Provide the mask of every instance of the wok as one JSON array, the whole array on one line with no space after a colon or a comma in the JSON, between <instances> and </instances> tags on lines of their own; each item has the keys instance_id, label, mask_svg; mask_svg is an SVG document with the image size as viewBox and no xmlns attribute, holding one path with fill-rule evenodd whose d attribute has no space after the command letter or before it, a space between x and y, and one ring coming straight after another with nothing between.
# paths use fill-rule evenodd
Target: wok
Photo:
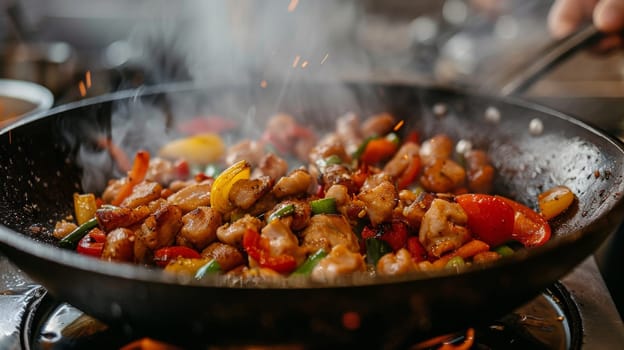
<instances>
[{"instance_id":1,"label":"wok","mask_svg":"<svg viewBox=\"0 0 624 350\"><path fill-rule=\"evenodd\" d=\"M616 230L622 218L624 149L621 143L596 129L559 112L511 98L490 97L451 89L403 84L348 84L339 86L317 82L273 90L258 86L198 87L187 84L168 85L125 92L68 105L31 117L0 131L0 248L12 261L59 300L66 301L104 322L143 334L155 334L161 337L211 337L216 343L223 334L236 334L242 338L269 338L278 330L295 338L315 333L317 342L371 339L370 347L392 339L399 345L407 336L416 337L491 320L506 313L537 295L591 254L608 235ZM459 274L451 271L372 279L345 279L329 286L303 282L296 285L229 285L219 276L200 282L180 279L157 270L128 264L107 263L55 247L46 237L54 223L72 212L72 193L85 190L102 190L103 183L84 181L84 173L100 174L103 179L120 174L104 150L99 154L94 139L106 134L115 142L132 139L153 151L171 135L180 119L200 114L221 114L239 120L241 127L231 137L256 136L267 117L276 111L288 112L321 130L332 127L336 116L351 110L364 116L387 110L421 131L423 137L444 131L455 140L466 139L488 151L497 170L496 191L533 207L537 193L556 184L569 186L579 199L572 209L552 223L553 239L541 247L523 251L485 267L473 267ZM360 326L353 330L343 327L342 316L351 311L360 316ZM96 169L78 156L85 153L102 160ZM541 120L543 131L528 128L532 120ZM144 137L147 129L163 132L162 137Z\"/></svg>"}]
</instances>

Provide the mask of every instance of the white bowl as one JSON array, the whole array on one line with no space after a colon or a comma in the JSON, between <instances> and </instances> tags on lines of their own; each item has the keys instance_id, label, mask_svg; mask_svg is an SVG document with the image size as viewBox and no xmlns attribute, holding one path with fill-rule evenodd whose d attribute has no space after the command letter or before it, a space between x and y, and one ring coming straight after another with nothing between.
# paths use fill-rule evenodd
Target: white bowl
<instances>
[{"instance_id":1,"label":"white bowl","mask_svg":"<svg viewBox=\"0 0 624 350\"><path fill-rule=\"evenodd\" d=\"M51 92L43 86L30 82L18 80L0 79L0 128L8 125L26 116L43 111L48 110L53 104L54 98Z\"/></svg>"}]
</instances>

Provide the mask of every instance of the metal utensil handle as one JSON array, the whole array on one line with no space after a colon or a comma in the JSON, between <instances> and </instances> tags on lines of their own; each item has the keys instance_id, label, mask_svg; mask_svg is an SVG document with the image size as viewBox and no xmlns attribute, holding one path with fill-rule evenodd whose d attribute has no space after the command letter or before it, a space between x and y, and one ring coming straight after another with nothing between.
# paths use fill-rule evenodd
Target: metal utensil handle
<instances>
[{"instance_id":1,"label":"metal utensil handle","mask_svg":"<svg viewBox=\"0 0 624 350\"><path fill-rule=\"evenodd\" d=\"M590 24L566 37L558 41L538 54L536 59L531 62L526 66L513 73L501 89L500 91L502 95L514 95L523 93L537 80L544 74L576 52L580 49L585 47L590 43L594 42L603 36L603 33L598 30L594 25Z\"/></svg>"}]
</instances>

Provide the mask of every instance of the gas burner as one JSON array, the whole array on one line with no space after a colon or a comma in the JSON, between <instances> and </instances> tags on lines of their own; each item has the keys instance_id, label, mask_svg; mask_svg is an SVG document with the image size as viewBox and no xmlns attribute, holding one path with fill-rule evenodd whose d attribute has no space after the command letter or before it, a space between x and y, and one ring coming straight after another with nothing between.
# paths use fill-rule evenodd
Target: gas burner
<instances>
[{"instance_id":1,"label":"gas burner","mask_svg":"<svg viewBox=\"0 0 624 350\"><path fill-rule=\"evenodd\" d=\"M541 295L507 315L491 323L427 339L416 338L408 328L396 331L396 337L381 342L374 332L332 333L330 328L317 325L301 332L303 336L294 338L278 326L268 332L266 337L245 338L245 330L235 333L203 334L201 339L177 338L173 335L138 333L126 328L105 325L68 304L59 302L49 295L43 287L31 283L16 271L6 271L10 265L0 255L0 269L3 273L0 288L12 287L0 293L0 309L10 311L0 314L0 348L13 350L22 349L112 349L117 348L136 349L133 344L158 342L170 346L165 349L192 348L229 349L312 349L334 347L342 347L432 349L593 349L616 348L624 342L624 325L615 308L599 273L593 258L589 259L563 280L546 289Z\"/></svg>"}]
</instances>

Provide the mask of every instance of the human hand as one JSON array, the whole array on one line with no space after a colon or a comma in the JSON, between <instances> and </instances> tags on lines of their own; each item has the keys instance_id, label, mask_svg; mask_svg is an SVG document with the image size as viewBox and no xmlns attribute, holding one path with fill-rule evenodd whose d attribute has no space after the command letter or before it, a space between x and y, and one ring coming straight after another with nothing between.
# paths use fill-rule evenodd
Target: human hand
<instances>
[{"instance_id":1,"label":"human hand","mask_svg":"<svg viewBox=\"0 0 624 350\"><path fill-rule=\"evenodd\" d=\"M587 19L592 18L594 25L601 31L608 33L615 33L624 30L624 0L556 0L550 11L548 19L548 24L551 32L556 38L560 38L572 33L581 23Z\"/></svg>"}]
</instances>

